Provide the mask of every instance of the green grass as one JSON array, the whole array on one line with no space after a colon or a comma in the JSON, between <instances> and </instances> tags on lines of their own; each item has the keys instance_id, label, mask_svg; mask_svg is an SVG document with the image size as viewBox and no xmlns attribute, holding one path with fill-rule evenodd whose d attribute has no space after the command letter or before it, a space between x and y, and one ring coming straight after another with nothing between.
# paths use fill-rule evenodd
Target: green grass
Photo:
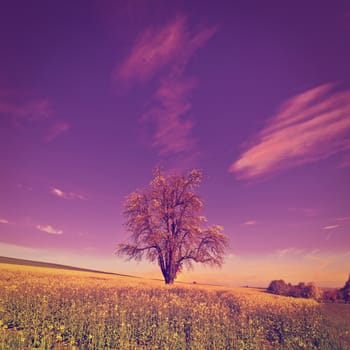
<instances>
[{"instance_id":1,"label":"green grass","mask_svg":"<svg viewBox=\"0 0 350 350\"><path fill-rule=\"evenodd\" d=\"M339 349L350 349L350 304L336 304L322 304L321 307L325 315L328 328L332 334L333 338L338 340L339 345Z\"/></svg>"}]
</instances>

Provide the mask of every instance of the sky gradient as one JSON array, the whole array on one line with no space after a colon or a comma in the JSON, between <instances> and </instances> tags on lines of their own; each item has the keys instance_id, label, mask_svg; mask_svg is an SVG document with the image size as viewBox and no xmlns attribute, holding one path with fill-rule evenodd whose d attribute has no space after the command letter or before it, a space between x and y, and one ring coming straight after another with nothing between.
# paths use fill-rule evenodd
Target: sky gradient
<instances>
[{"instance_id":1,"label":"sky gradient","mask_svg":"<svg viewBox=\"0 0 350 350\"><path fill-rule=\"evenodd\" d=\"M0 18L0 151L1 161L0 184L0 255L54 262L149 277L162 277L158 267L145 262L127 262L113 254L117 244L127 238L122 214L125 195L150 183L153 168L161 164L169 172L197 168L204 170L205 179L199 191L205 202L204 212L210 224L222 224L231 242L223 269L197 267L179 276L179 280L241 285L266 286L270 280L283 278L288 282L313 281L322 286L343 286L350 272L350 3L346 1L234 1L205 2L201 1L52 1L39 0L32 3L17 0L3 2Z\"/></svg>"}]
</instances>

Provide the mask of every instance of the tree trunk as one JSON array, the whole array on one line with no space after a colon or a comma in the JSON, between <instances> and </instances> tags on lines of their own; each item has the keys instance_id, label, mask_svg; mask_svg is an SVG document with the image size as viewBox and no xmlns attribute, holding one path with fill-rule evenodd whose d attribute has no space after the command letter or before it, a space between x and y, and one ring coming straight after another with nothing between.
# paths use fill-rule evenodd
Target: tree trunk
<instances>
[{"instance_id":1,"label":"tree trunk","mask_svg":"<svg viewBox=\"0 0 350 350\"><path fill-rule=\"evenodd\" d=\"M165 284L173 284L175 279L175 275L174 277L172 274L165 271L163 274L165 282Z\"/></svg>"},{"instance_id":2,"label":"tree trunk","mask_svg":"<svg viewBox=\"0 0 350 350\"><path fill-rule=\"evenodd\" d=\"M164 269L162 269L163 277L164 275L165 284L173 284L176 277L176 271L174 271L173 251L170 246L167 249L164 267Z\"/></svg>"},{"instance_id":3,"label":"tree trunk","mask_svg":"<svg viewBox=\"0 0 350 350\"><path fill-rule=\"evenodd\" d=\"M173 284L174 282L174 277L168 276L166 276L165 280L165 284Z\"/></svg>"}]
</instances>

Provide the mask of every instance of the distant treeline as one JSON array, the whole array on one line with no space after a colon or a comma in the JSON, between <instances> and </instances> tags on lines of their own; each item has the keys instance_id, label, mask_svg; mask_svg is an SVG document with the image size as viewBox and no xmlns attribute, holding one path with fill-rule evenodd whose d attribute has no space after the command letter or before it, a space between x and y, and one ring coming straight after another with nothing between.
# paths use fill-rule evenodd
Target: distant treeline
<instances>
[{"instance_id":1,"label":"distant treeline","mask_svg":"<svg viewBox=\"0 0 350 350\"><path fill-rule=\"evenodd\" d=\"M326 290L323 291L319 288L313 283L307 283L301 282L297 285L293 285L290 283L287 284L284 280L273 280L268 287L267 291L274 294L299 298L307 298L314 299L319 301L328 302L341 302L350 303L350 274L349 277L343 288L338 289Z\"/></svg>"}]
</instances>

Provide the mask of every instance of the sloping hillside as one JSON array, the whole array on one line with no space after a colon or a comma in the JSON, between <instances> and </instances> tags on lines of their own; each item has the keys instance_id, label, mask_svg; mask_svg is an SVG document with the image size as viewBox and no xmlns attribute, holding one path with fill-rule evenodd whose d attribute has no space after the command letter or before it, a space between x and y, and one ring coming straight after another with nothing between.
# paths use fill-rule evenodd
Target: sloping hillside
<instances>
[{"instance_id":1,"label":"sloping hillside","mask_svg":"<svg viewBox=\"0 0 350 350\"><path fill-rule=\"evenodd\" d=\"M38 261L28 260L16 258L0 256L0 264L10 264L28 266L39 267L50 268L66 270L71 270L80 271L93 272L107 274L111 275L115 275L131 277L136 277L130 275L107 272L96 270L70 266L66 265L51 263Z\"/></svg>"}]
</instances>

